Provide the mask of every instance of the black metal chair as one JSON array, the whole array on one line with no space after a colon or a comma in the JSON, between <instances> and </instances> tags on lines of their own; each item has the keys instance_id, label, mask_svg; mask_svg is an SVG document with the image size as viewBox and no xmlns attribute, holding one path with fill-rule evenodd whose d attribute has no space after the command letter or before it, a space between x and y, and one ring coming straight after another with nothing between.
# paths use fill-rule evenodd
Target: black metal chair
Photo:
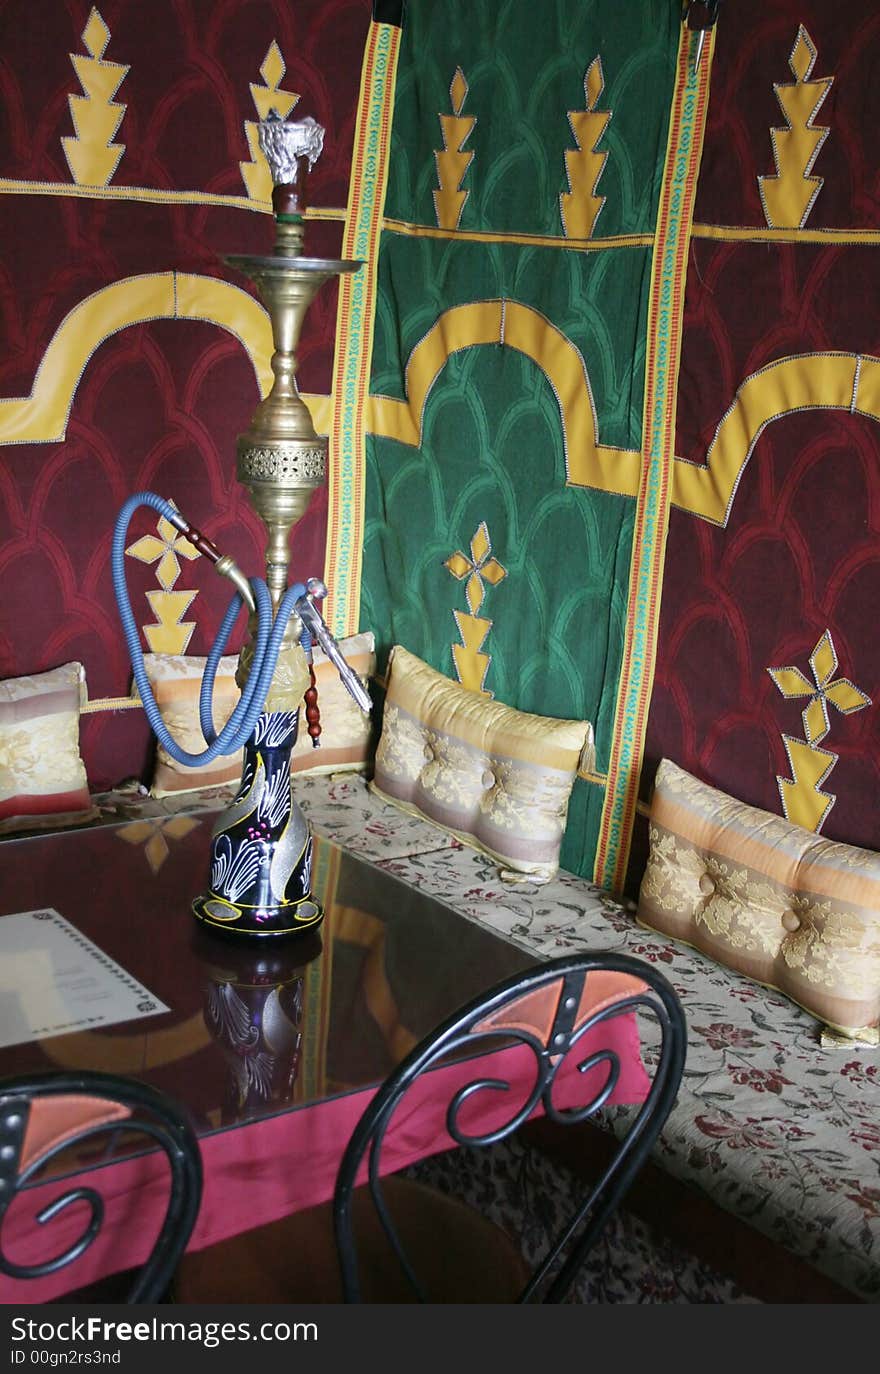
<instances>
[{"instance_id":1,"label":"black metal chair","mask_svg":"<svg viewBox=\"0 0 880 1374\"><path fill-rule=\"evenodd\" d=\"M333 1221L345 1302L384 1301L375 1288L375 1226L370 1234L369 1260L360 1266L355 1220L362 1224L364 1198L371 1198L381 1229L383 1249L394 1254L417 1301L431 1301L406 1253L410 1237L433 1237L432 1245L443 1249L437 1233L447 1222L408 1217L387 1203L380 1180L382 1148L401 1103L421 1075L456 1056L481 1053L493 1046L525 1045L535 1057L535 1083L503 1124L482 1134L469 1133L461 1124L464 1106L479 1093L511 1091L505 1079L488 1076L476 1060L473 1079L457 1089L446 1109L446 1129L458 1145L489 1145L508 1138L521 1128L540 1102L549 1121L568 1125L585 1122L608 1101L620 1076L620 1057L610 1048L593 1048L576 1067L583 1073L597 1069L588 1101L568 1109L554 1103L554 1091L563 1065L590 1031L630 1011L649 1014L659 1029L659 1046L652 1045L645 1057L651 1086L643 1103L631 1111L611 1157L529 1279L511 1262L506 1271L517 1282L507 1301L563 1301L585 1259L651 1151L675 1101L684 1066L687 1030L680 1002L668 981L652 966L632 958L608 953L586 953L557 959L505 981L458 1012L421 1042L388 1078L361 1117L343 1157L338 1174L333 1207ZM363 1161L368 1164L368 1188L354 1189ZM360 1268L370 1280L370 1293L362 1290ZM487 1257L484 1268L499 1273L499 1264ZM475 1300L475 1293L463 1298L444 1297L443 1301ZM400 1241L401 1222L409 1235L406 1244ZM445 1271L442 1254L433 1271ZM471 1250L476 1242L472 1234L466 1244Z\"/></svg>"},{"instance_id":2,"label":"black metal chair","mask_svg":"<svg viewBox=\"0 0 880 1374\"><path fill-rule=\"evenodd\" d=\"M53 1163L62 1177L73 1174L70 1188L37 1214L36 1223L45 1226L76 1201L87 1203L91 1214L80 1237L60 1253L40 1263L23 1265L10 1260L0 1242L0 1273L16 1279L37 1279L73 1265L96 1239L104 1219L105 1203L98 1189L101 1171L93 1172L94 1166L157 1147L163 1151L170 1168L168 1202L161 1228L146 1262L136 1273L124 1301L131 1303L160 1302L193 1230L201 1201L202 1175L200 1148L188 1120L172 1100L142 1083L108 1074L82 1071L0 1080L0 1229L12 1203ZM113 1137L124 1131L126 1138L124 1151L112 1153ZM99 1148L85 1156L80 1147L95 1143ZM88 1173L77 1172L77 1161L87 1160ZM71 1152L69 1159L57 1164L66 1152ZM78 1287L71 1271L71 1289ZM48 1183L53 1177L51 1170L44 1176Z\"/></svg>"}]
</instances>

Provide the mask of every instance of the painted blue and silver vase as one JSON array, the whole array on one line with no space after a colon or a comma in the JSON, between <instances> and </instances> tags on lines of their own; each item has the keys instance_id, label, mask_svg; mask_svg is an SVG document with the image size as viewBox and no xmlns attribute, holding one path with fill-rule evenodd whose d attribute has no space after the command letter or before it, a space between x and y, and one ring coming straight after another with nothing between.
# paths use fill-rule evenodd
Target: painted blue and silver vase
<instances>
[{"instance_id":1,"label":"painted blue and silver vase","mask_svg":"<svg viewBox=\"0 0 880 1374\"><path fill-rule=\"evenodd\" d=\"M312 840L308 822L291 794L291 753L296 740L299 711L262 713L245 747L242 777L235 799L218 820L212 833L209 891L191 904L196 917L207 927L241 937L276 938L315 929L323 920L323 910L311 893Z\"/></svg>"}]
</instances>

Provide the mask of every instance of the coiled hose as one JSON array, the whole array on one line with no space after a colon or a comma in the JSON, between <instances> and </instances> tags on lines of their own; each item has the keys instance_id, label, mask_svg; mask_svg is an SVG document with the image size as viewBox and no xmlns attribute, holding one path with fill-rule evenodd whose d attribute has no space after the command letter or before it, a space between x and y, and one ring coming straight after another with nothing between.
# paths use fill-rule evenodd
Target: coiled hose
<instances>
[{"instance_id":1,"label":"coiled hose","mask_svg":"<svg viewBox=\"0 0 880 1374\"><path fill-rule=\"evenodd\" d=\"M189 753L175 741L164 724L144 667L139 632L131 606L125 578L124 556L128 528L134 511L143 505L151 507L185 535L191 528L171 502L147 490L132 494L121 509L114 530L111 557L113 587L137 687L149 723L160 744L180 764L194 768L211 762L220 755L236 754L250 736L265 705L289 617L296 609L296 603L307 594L304 584L297 583L285 592L273 621L271 596L263 578L249 578L257 616L257 633L251 670L239 701L219 734L214 731L212 702L216 672L231 630L245 601L240 591L234 594L207 659L200 692L199 708L200 722L207 747L202 753ZM305 627L299 640L307 654L311 647L311 636Z\"/></svg>"}]
</instances>

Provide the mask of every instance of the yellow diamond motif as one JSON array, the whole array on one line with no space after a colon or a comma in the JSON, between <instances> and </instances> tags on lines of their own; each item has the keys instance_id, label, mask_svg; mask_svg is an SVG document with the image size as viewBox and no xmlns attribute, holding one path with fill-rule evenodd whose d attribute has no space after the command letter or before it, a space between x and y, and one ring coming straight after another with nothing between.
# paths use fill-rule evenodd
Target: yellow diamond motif
<instances>
[{"instance_id":1,"label":"yellow diamond motif","mask_svg":"<svg viewBox=\"0 0 880 1374\"><path fill-rule=\"evenodd\" d=\"M840 679L828 686L825 694L827 699L843 714L848 714L861 709L871 704L871 699L862 691L846 680Z\"/></svg>"},{"instance_id":2,"label":"yellow diamond motif","mask_svg":"<svg viewBox=\"0 0 880 1374\"><path fill-rule=\"evenodd\" d=\"M147 840L152 833L154 828L150 821L133 821L117 831L117 836L132 845L138 845Z\"/></svg>"},{"instance_id":3,"label":"yellow diamond motif","mask_svg":"<svg viewBox=\"0 0 880 1374\"><path fill-rule=\"evenodd\" d=\"M484 591L481 578L478 573L474 572L469 579L466 588L466 595L470 611L474 615L480 608L484 598Z\"/></svg>"},{"instance_id":4,"label":"yellow diamond motif","mask_svg":"<svg viewBox=\"0 0 880 1374\"><path fill-rule=\"evenodd\" d=\"M821 741L829 731L830 725L824 699L820 696L814 698L802 714L806 738L810 744L815 744Z\"/></svg>"},{"instance_id":5,"label":"yellow diamond motif","mask_svg":"<svg viewBox=\"0 0 880 1374\"><path fill-rule=\"evenodd\" d=\"M782 695L787 698L813 695L814 687L800 670L796 668L782 668L776 669L772 668L768 670Z\"/></svg>"},{"instance_id":6,"label":"yellow diamond motif","mask_svg":"<svg viewBox=\"0 0 880 1374\"><path fill-rule=\"evenodd\" d=\"M450 88L450 96L453 110L456 115L460 115L465 100L468 92L468 84L460 67L458 67L453 78Z\"/></svg>"},{"instance_id":7,"label":"yellow diamond motif","mask_svg":"<svg viewBox=\"0 0 880 1374\"><path fill-rule=\"evenodd\" d=\"M145 856L153 874L157 873L170 853L166 837L177 839L182 838L197 826L198 822L190 817L179 816L169 819L159 818L133 822L118 830L117 835L127 843L138 846L143 844Z\"/></svg>"},{"instance_id":8,"label":"yellow diamond motif","mask_svg":"<svg viewBox=\"0 0 880 1374\"><path fill-rule=\"evenodd\" d=\"M506 570L496 559L491 558L480 569L481 576L492 585L497 585L508 575Z\"/></svg>"},{"instance_id":9,"label":"yellow diamond motif","mask_svg":"<svg viewBox=\"0 0 880 1374\"><path fill-rule=\"evenodd\" d=\"M471 541L470 548L474 564L478 569L489 553L491 548L486 522L482 521L478 527Z\"/></svg>"},{"instance_id":10,"label":"yellow diamond motif","mask_svg":"<svg viewBox=\"0 0 880 1374\"><path fill-rule=\"evenodd\" d=\"M180 565L174 551L169 549L163 554L156 571L157 580L164 589L170 591L173 587L180 574Z\"/></svg>"},{"instance_id":11,"label":"yellow diamond motif","mask_svg":"<svg viewBox=\"0 0 880 1374\"><path fill-rule=\"evenodd\" d=\"M604 88L604 80L600 58L596 57L590 65L585 80L585 92L588 110L593 110Z\"/></svg>"},{"instance_id":12,"label":"yellow diamond motif","mask_svg":"<svg viewBox=\"0 0 880 1374\"><path fill-rule=\"evenodd\" d=\"M276 41L273 39L259 72L267 86L275 88L285 74L286 67L280 50Z\"/></svg>"},{"instance_id":13,"label":"yellow diamond motif","mask_svg":"<svg viewBox=\"0 0 880 1374\"><path fill-rule=\"evenodd\" d=\"M444 566L459 580L461 580L472 571L472 564L461 552L457 551L446 560Z\"/></svg>"},{"instance_id":14,"label":"yellow diamond motif","mask_svg":"<svg viewBox=\"0 0 880 1374\"><path fill-rule=\"evenodd\" d=\"M109 42L110 31L97 9L93 8L82 36L83 41L88 51L93 58L100 60Z\"/></svg>"},{"instance_id":15,"label":"yellow diamond motif","mask_svg":"<svg viewBox=\"0 0 880 1374\"><path fill-rule=\"evenodd\" d=\"M810 656L810 662L816 681L816 685L820 688L825 687L832 677L838 666L838 660L829 634L826 630Z\"/></svg>"},{"instance_id":16,"label":"yellow diamond motif","mask_svg":"<svg viewBox=\"0 0 880 1374\"><path fill-rule=\"evenodd\" d=\"M127 554L145 563L150 563L155 561L163 555L168 547L166 541L158 539L156 536L146 535L125 550Z\"/></svg>"},{"instance_id":17,"label":"yellow diamond motif","mask_svg":"<svg viewBox=\"0 0 880 1374\"><path fill-rule=\"evenodd\" d=\"M163 828L165 834L177 839L184 837L198 826L199 822L191 817L182 816L178 816L170 819L164 823Z\"/></svg>"},{"instance_id":18,"label":"yellow diamond motif","mask_svg":"<svg viewBox=\"0 0 880 1374\"><path fill-rule=\"evenodd\" d=\"M804 82L811 72L817 53L805 30L801 25L798 36L790 61L790 67L799 82Z\"/></svg>"}]
</instances>

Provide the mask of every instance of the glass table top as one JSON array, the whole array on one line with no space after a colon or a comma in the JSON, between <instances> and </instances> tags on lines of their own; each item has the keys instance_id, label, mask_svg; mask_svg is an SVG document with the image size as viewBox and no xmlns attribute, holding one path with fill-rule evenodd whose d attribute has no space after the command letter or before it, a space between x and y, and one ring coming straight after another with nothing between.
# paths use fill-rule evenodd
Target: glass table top
<instances>
[{"instance_id":1,"label":"glass table top","mask_svg":"<svg viewBox=\"0 0 880 1374\"><path fill-rule=\"evenodd\" d=\"M0 846L0 916L51 906L171 1009L136 1020L0 1048L0 1078L57 1070L99 1070L139 1079L169 1094L186 1108L201 1135L377 1084L430 1029L474 996L535 960L432 898L330 842L315 836L313 891L326 910L321 930L283 941L237 942L202 929L190 913L190 900L206 888L212 813L199 813L5 841ZM0 986L0 997L16 996L15 990Z\"/></svg>"}]
</instances>

